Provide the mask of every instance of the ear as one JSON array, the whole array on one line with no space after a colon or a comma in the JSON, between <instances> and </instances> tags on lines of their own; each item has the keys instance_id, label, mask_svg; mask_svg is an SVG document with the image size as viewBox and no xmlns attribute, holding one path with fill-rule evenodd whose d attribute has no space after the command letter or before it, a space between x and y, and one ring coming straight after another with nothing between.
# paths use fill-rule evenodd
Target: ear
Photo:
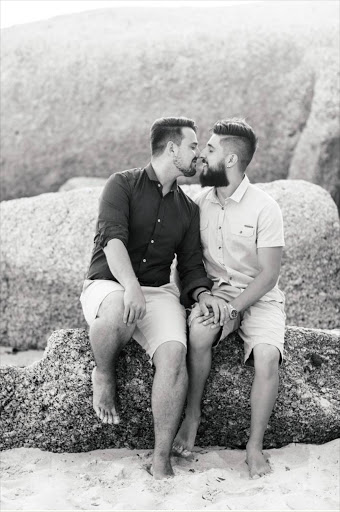
<instances>
[{"instance_id":1,"label":"ear","mask_svg":"<svg viewBox=\"0 0 340 512\"><path fill-rule=\"evenodd\" d=\"M234 166L238 161L238 156L235 154L228 154L226 158L226 165L228 168Z\"/></svg>"},{"instance_id":2,"label":"ear","mask_svg":"<svg viewBox=\"0 0 340 512\"><path fill-rule=\"evenodd\" d=\"M167 146L167 153L170 155L177 155L177 145L172 141L168 141Z\"/></svg>"}]
</instances>

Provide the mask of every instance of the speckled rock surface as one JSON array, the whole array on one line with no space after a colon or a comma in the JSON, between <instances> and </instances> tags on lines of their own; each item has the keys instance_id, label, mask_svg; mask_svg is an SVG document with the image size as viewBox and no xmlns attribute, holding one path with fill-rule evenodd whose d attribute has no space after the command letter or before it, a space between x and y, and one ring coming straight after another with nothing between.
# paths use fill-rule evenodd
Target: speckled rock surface
<instances>
[{"instance_id":1,"label":"speckled rock surface","mask_svg":"<svg viewBox=\"0 0 340 512\"><path fill-rule=\"evenodd\" d=\"M79 299L83 279L89 264L101 187L96 187L9 201L0 203L1 225L1 238L0 251L2 288L0 321L2 343L20 348L44 347L48 336L54 329L85 327ZM279 180L272 183L258 185L279 201L284 217L286 245L283 258L280 286L286 293L287 324L319 328L339 328L339 313L340 295L337 284L340 265L338 248L339 236L339 222L335 205L326 191L320 187L304 181ZM194 197L201 189L199 185L184 186L185 192Z\"/></svg>"},{"instance_id":2,"label":"speckled rock surface","mask_svg":"<svg viewBox=\"0 0 340 512\"><path fill-rule=\"evenodd\" d=\"M122 423L118 426L102 425L92 410L92 390L90 376L94 363L86 331L78 329L55 331L50 338L42 360L26 368L1 367L1 449L8 449L22 446L39 448L51 451L79 452L112 447L150 448L154 445L150 397L153 371L144 352L134 341L130 342L120 357L117 371ZM279 397L265 436L265 447L279 447L292 442L324 443L340 436L340 397L336 390L340 375L338 362L340 337L322 331L292 328L286 330L286 357L280 372ZM214 352L212 369L203 403L203 416L196 445L220 445L228 447L244 447L249 433L250 408L249 399L253 370L242 365L243 347L240 338L233 333Z\"/></svg>"},{"instance_id":3,"label":"speckled rock surface","mask_svg":"<svg viewBox=\"0 0 340 512\"><path fill-rule=\"evenodd\" d=\"M24 348L46 347L46 340L53 330L64 328L86 327L79 300L82 285L90 260L98 208L98 198L102 188L93 188L54 194L44 194L35 197L3 202L0 204L1 224L0 262L1 268L1 339L3 344Z\"/></svg>"},{"instance_id":4,"label":"speckled rock surface","mask_svg":"<svg viewBox=\"0 0 340 512\"><path fill-rule=\"evenodd\" d=\"M240 4L226 7L165 9L138 7L109 9L58 17L40 22L2 30L1 58L2 136L2 175L1 200L55 191L71 176L96 176L107 177L113 172L146 164L149 158L149 129L155 118L171 115L185 115L195 119L199 128L198 136L201 147L209 137L209 130L215 121L227 116L243 116L255 128L260 141L257 158L251 163L254 181L270 181L287 177L293 155L314 108L313 104L319 73L325 69L325 60L317 54L338 56L339 44L338 12L336 2L270 2ZM322 145L331 145L332 131L326 127L335 121L326 114L321 133L312 138L316 154ZM328 88L318 104L328 112L327 103L339 102L337 89ZM327 73L337 76L337 70L332 66ZM316 57L308 60L307 54Z\"/></svg>"}]
</instances>

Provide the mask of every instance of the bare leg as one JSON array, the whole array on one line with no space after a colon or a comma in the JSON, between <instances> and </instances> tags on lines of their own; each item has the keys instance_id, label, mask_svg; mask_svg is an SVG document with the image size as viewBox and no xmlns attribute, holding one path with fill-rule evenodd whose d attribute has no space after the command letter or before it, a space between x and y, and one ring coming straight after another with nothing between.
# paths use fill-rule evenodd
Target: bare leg
<instances>
[{"instance_id":1,"label":"bare leg","mask_svg":"<svg viewBox=\"0 0 340 512\"><path fill-rule=\"evenodd\" d=\"M155 443L152 468L154 478L159 479L173 476L173 472L170 461L170 454L172 445L180 419L184 403L187 390L186 350L182 344L176 341L169 341L159 346L154 355L153 360L156 370L154 378L152 393L152 408L154 421L155 439Z\"/></svg>"},{"instance_id":2,"label":"bare leg","mask_svg":"<svg viewBox=\"0 0 340 512\"><path fill-rule=\"evenodd\" d=\"M117 291L108 295L102 303L99 309L98 316L90 327L90 340L96 364L95 368L92 375L93 389L93 406L96 413L103 423L116 424L120 422L116 406L116 379L115 368L117 359L121 350L130 339L135 328L135 325L128 327L123 322L123 292Z\"/></svg>"},{"instance_id":3,"label":"bare leg","mask_svg":"<svg viewBox=\"0 0 340 512\"><path fill-rule=\"evenodd\" d=\"M253 352L254 356L255 375L251 392L251 422L250 437L247 446L247 461L249 468L249 473L251 478L263 476L270 471L270 467L262 452L264 434L277 397L279 380L278 371L278 367L280 354L278 349L274 346L266 344L255 345Z\"/></svg>"},{"instance_id":4,"label":"bare leg","mask_svg":"<svg viewBox=\"0 0 340 512\"><path fill-rule=\"evenodd\" d=\"M210 326L204 326L193 320L190 330L188 352L188 365L189 383L187 399L187 403L184 420L174 442L173 449L174 454L186 457L190 455L193 448L200 421L201 413L201 402L206 381L210 372L212 359L211 348L213 343L220 333L220 329L211 329Z\"/></svg>"}]
</instances>

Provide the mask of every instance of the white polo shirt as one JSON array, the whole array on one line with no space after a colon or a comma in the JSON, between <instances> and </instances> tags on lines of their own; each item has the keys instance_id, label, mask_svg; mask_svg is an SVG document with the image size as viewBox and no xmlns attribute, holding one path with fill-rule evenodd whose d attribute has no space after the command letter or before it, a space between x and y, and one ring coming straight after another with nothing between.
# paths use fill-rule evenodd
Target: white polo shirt
<instances>
[{"instance_id":1,"label":"white polo shirt","mask_svg":"<svg viewBox=\"0 0 340 512\"><path fill-rule=\"evenodd\" d=\"M243 291L260 272L257 257L257 249L263 247L284 247L283 223L282 214L278 204L270 195L250 183L246 174L239 186L231 196L225 200L224 204L220 203L214 187L204 188L195 200L200 209L200 227L201 239L206 270L209 278L213 279L215 287L225 283ZM277 285L260 299L266 301L275 300L281 302L285 299Z\"/></svg>"}]
</instances>

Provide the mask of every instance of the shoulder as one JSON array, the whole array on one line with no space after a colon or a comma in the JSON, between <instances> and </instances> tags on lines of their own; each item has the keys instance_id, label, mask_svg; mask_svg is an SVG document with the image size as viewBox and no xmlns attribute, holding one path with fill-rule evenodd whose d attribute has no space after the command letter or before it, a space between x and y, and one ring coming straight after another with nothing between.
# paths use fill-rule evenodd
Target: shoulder
<instances>
[{"instance_id":1,"label":"shoulder","mask_svg":"<svg viewBox=\"0 0 340 512\"><path fill-rule=\"evenodd\" d=\"M267 209L280 211L279 205L275 199L268 193L260 188L257 184L250 183L247 189L246 195L247 199L252 201L258 206L259 210Z\"/></svg>"},{"instance_id":2,"label":"shoulder","mask_svg":"<svg viewBox=\"0 0 340 512\"><path fill-rule=\"evenodd\" d=\"M142 174L143 173L143 169L139 168L135 168L127 170L119 171L113 174L109 177L109 180L114 181L134 181L138 179Z\"/></svg>"},{"instance_id":3,"label":"shoulder","mask_svg":"<svg viewBox=\"0 0 340 512\"><path fill-rule=\"evenodd\" d=\"M121 171L111 174L108 180L106 185L110 188L113 186L122 186L126 188L132 188L133 186L143 174L143 169L139 168L135 168L127 170Z\"/></svg>"}]
</instances>

